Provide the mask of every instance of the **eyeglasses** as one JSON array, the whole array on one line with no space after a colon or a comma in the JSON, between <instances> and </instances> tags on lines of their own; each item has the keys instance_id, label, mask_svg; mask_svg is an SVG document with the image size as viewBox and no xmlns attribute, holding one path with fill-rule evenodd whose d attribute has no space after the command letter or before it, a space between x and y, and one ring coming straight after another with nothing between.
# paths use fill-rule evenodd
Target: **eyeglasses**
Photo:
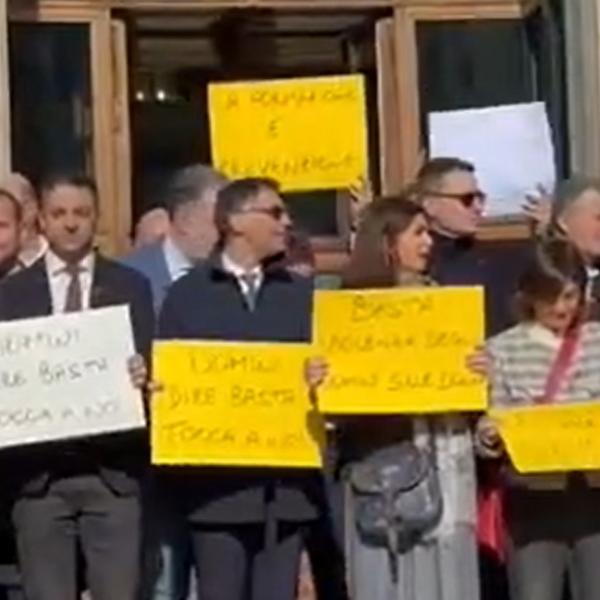
<instances>
[{"instance_id":1,"label":"eyeglasses","mask_svg":"<svg viewBox=\"0 0 600 600\"><path fill-rule=\"evenodd\" d=\"M261 207L249 208L240 212L245 213L254 213L263 214L272 218L273 219L278 221L282 219L283 217L289 215L287 210L284 206L275 205L275 206L260 208Z\"/></svg>"},{"instance_id":2,"label":"eyeglasses","mask_svg":"<svg viewBox=\"0 0 600 600\"><path fill-rule=\"evenodd\" d=\"M464 207L469 208L477 201L484 203L486 199L486 195L481 191L478 190L474 191L454 194L435 191L427 191L423 194L436 197L443 197L458 200Z\"/></svg>"}]
</instances>

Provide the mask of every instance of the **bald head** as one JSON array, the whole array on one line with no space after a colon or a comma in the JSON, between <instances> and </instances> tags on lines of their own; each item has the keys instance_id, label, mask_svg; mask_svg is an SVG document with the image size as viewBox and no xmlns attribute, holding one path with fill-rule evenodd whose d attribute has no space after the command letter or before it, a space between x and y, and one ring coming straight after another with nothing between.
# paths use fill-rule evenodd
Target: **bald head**
<instances>
[{"instance_id":1,"label":"bald head","mask_svg":"<svg viewBox=\"0 0 600 600\"><path fill-rule=\"evenodd\" d=\"M19 173L11 173L5 180L1 187L11 193L18 202L21 208L23 229L28 232L35 232L37 235L38 227L38 199L34 188L30 181L23 175Z\"/></svg>"},{"instance_id":2,"label":"bald head","mask_svg":"<svg viewBox=\"0 0 600 600\"><path fill-rule=\"evenodd\" d=\"M166 209L159 207L150 210L142 215L137 224L135 230L135 235L134 246L137 248L151 244L160 241L168 234L170 227L170 222L168 213Z\"/></svg>"}]
</instances>

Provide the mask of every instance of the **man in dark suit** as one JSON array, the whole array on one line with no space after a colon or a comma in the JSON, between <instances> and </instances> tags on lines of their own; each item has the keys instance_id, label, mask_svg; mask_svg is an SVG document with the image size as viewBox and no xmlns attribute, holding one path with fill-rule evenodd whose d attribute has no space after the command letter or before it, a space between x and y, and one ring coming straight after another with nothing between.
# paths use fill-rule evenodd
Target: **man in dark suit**
<instances>
[{"instance_id":1,"label":"man in dark suit","mask_svg":"<svg viewBox=\"0 0 600 600\"><path fill-rule=\"evenodd\" d=\"M212 257L173 285L166 298L160 318L160 337L167 339L291 342L309 341L311 337L312 281L289 272L279 261L269 265L270 261L285 250L286 235L290 220L275 183L261 179L246 179L232 182L218 193L215 218L220 237L216 251ZM319 516L319 481L316 469L215 468L195 469L173 474L169 489L172 495L181 500L181 507L192 527L192 542L198 581L198 600L293 600L296 588L303 527ZM323 364L313 363L307 370L307 382L313 387L324 377Z\"/></svg>"},{"instance_id":2,"label":"man in dark suit","mask_svg":"<svg viewBox=\"0 0 600 600\"><path fill-rule=\"evenodd\" d=\"M175 174L167 189L166 201L170 222L169 232L164 240L139 248L124 259L123 263L133 268L147 277L152 286L155 309L157 316L170 285L187 273L196 262L207 257L215 244L217 236L214 220L214 209L218 190L225 184L225 177L208 166L194 165L182 169ZM169 494L158 498L156 489L151 486L146 532L149 539L145 545L143 597L158 600L185 600L189 595L190 567L191 560L185 526L172 509Z\"/></svg>"},{"instance_id":3,"label":"man in dark suit","mask_svg":"<svg viewBox=\"0 0 600 600\"><path fill-rule=\"evenodd\" d=\"M141 512L139 485L146 458L145 437L142 431L27 447L5 452L2 461L13 470L16 496L12 516L16 532L20 564L26 596L30 600L77 600L77 549L79 543L86 561L88 584L94 600L135 600L139 581L140 528ZM7 279L0 289L0 320L14 320L123 304L129 305L137 353L129 365L134 385L142 389L147 379L143 356L149 357L154 327L151 292L147 281L134 271L104 258L93 251L98 215L98 199L95 184L85 177L56 177L43 185L41 196L41 222L49 243L47 254L31 267Z\"/></svg>"}]
</instances>

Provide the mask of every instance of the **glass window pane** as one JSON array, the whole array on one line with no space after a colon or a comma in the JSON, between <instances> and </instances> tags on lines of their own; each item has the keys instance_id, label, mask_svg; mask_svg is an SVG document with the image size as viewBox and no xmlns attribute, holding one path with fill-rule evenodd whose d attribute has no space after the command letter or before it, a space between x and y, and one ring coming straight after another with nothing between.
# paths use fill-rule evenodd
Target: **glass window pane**
<instances>
[{"instance_id":1,"label":"glass window pane","mask_svg":"<svg viewBox=\"0 0 600 600\"><path fill-rule=\"evenodd\" d=\"M336 236L340 235L337 216L337 192L333 190L328 191L321 190L309 192L297 192L285 194L285 199L295 226L313 236Z\"/></svg>"},{"instance_id":2,"label":"glass window pane","mask_svg":"<svg viewBox=\"0 0 600 600\"><path fill-rule=\"evenodd\" d=\"M89 28L87 24L12 23L9 30L13 168L37 179L45 173L58 170L69 170L93 173L92 148L92 127Z\"/></svg>"},{"instance_id":3,"label":"glass window pane","mask_svg":"<svg viewBox=\"0 0 600 600\"><path fill-rule=\"evenodd\" d=\"M536 99L534 62L528 47L525 25L521 20L501 20L479 21L421 22L417 28L417 38L419 62L419 82L424 140L427 139L426 131L427 113L438 111L482 107L531 101Z\"/></svg>"}]
</instances>

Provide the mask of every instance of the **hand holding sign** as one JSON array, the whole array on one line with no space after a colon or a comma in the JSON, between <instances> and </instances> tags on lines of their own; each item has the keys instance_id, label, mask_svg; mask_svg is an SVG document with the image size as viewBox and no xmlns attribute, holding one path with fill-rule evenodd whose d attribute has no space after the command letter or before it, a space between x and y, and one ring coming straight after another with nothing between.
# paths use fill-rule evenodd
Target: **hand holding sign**
<instances>
[{"instance_id":1,"label":"hand holding sign","mask_svg":"<svg viewBox=\"0 0 600 600\"><path fill-rule=\"evenodd\" d=\"M364 82L361 75L340 76L215 84L209 86L210 127L213 160L217 168L232 178L255 176L269 177L278 181L284 191L303 191L345 188L367 174L367 135Z\"/></svg>"},{"instance_id":2,"label":"hand holding sign","mask_svg":"<svg viewBox=\"0 0 600 600\"><path fill-rule=\"evenodd\" d=\"M492 411L491 415L498 424L500 432L508 453L516 469L522 473L537 473L600 469L600 402L587 402L557 405L539 405L508 409L499 409Z\"/></svg>"},{"instance_id":3,"label":"hand holding sign","mask_svg":"<svg viewBox=\"0 0 600 600\"><path fill-rule=\"evenodd\" d=\"M132 383L144 385L146 368L139 356L131 360L134 350L128 307L120 306L73 313L2 323L0 329L0 446L5 447L111 433L145 427L145 418L141 396Z\"/></svg>"}]
</instances>

